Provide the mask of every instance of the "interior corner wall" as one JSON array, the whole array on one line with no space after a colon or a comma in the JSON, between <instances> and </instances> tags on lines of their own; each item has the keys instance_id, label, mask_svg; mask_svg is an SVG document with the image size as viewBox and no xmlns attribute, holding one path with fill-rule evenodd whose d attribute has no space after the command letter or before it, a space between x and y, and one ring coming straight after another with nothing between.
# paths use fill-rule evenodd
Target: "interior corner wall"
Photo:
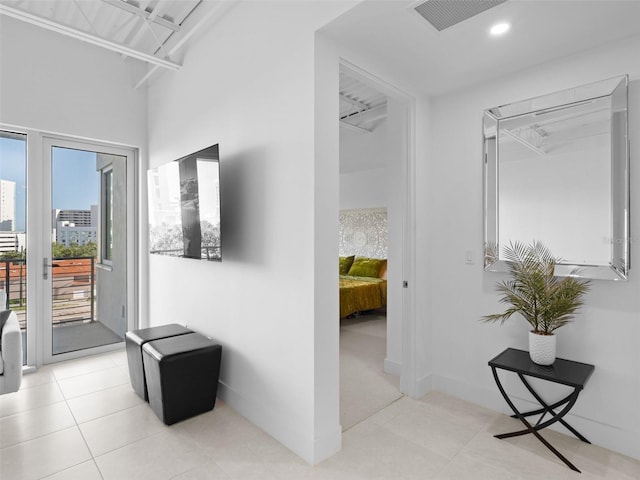
<instances>
[{"instance_id":1,"label":"interior corner wall","mask_svg":"<svg viewBox=\"0 0 640 480\"><path fill-rule=\"evenodd\" d=\"M0 14L0 123L47 132L115 143L127 146L142 147L146 146L146 89L135 89L134 85L145 73L144 63L129 59L124 60L116 53L32 25Z\"/></svg>"},{"instance_id":2,"label":"interior corner wall","mask_svg":"<svg viewBox=\"0 0 640 480\"><path fill-rule=\"evenodd\" d=\"M314 386L315 390L314 407L314 428L317 432L314 456L319 460L325 458L341 449L342 429L340 424L339 311L339 292L336 284L338 248L337 234L338 230L339 182L339 131L338 124L339 110L336 94L339 90L339 72L335 45L317 32L315 38L315 79L314 83L315 103L314 119L316 188L314 194L315 229L316 233L314 252L315 269L314 288L315 315L314 324Z\"/></svg>"},{"instance_id":3,"label":"interior corner wall","mask_svg":"<svg viewBox=\"0 0 640 480\"><path fill-rule=\"evenodd\" d=\"M220 342L223 348L219 394L226 403L309 462L316 463L341 447L338 409L337 296L335 281L337 242L324 243L321 235L338 222L327 213L337 208L337 151L334 170L322 171L316 164L315 101L315 30L349 7L348 3L320 2L240 2L189 47L181 71L159 77L149 88L149 155L151 168L216 143L220 147L222 263L150 255L149 263L150 325L180 322ZM325 259L330 256L334 260L333 282ZM318 205L317 195L327 198L327 205ZM315 302L333 294L336 301ZM325 185L323 175L336 180Z\"/></svg>"},{"instance_id":4,"label":"interior corner wall","mask_svg":"<svg viewBox=\"0 0 640 480\"><path fill-rule=\"evenodd\" d=\"M505 275L482 271L483 228L482 195L482 113L484 109L624 74L630 74L629 97L629 131L631 135L631 217L635 219L640 208L640 196L635 189L640 185L640 152L637 135L640 130L640 65L637 61L640 39L636 37L546 64L483 84L432 99L432 126L429 133L428 177L416 179L427 186L431 196L420 200L418 215L436 232L427 256L428 264L419 264L418 268L428 273L431 287L428 299L432 316L433 382L434 388L498 410L507 411L494 383L487 361L509 346L527 350L527 327L524 320L514 318L502 326L479 323L480 316L504 310L493 287ZM557 356L596 365L595 371L567 420L594 443L640 459L640 416L636 413L640 393L640 298L637 293L640 285L640 265L632 260L640 258L640 223L631 221L631 270L628 282L594 281L585 303L574 322L558 331ZM518 404L526 404L527 393L516 379L506 376L506 389L519 398ZM475 265L465 265L465 250L475 252ZM560 392L544 387L543 392L551 398L559 398Z\"/></svg>"}]
</instances>

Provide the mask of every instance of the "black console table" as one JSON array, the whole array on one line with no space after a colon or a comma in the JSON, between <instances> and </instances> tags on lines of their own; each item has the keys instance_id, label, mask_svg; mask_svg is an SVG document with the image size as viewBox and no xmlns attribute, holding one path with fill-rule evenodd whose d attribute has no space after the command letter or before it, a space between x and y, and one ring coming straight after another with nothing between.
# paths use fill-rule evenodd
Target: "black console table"
<instances>
[{"instance_id":1,"label":"black console table","mask_svg":"<svg viewBox=\"0 0 640 480\"><path fill-rule=\"evenodd\" d=\"M552 366L541 366L536 364L531 360L528 352L511 348L509 348L488 362L492 370L495 381L502 395L514 413L513 418L517 418L525 425L526 429L503 434L495 435L495 437L501 439L523 435L531 433L539 440L571 469L577 472L581 472L544 438L540 435L539 431L557 422L562 424L583 442L590 443L587 439L566 422L563 418L576 403L579 393L583 389L594 370L593 365L562 359L557 359ZM525 413L520 413L503 388L497 373L498 368L516 373L527 389L542 407ZM550 405L545 402L526 380L525 376L532 377L567 386L573 387L573 392L562 399ZM534 426L525 418L533 415L542 415ZM542 421L548 413L552 417L545 421ZM564 407L557 414L556 410L561 407Z\"/></svg>"}]
</instances>

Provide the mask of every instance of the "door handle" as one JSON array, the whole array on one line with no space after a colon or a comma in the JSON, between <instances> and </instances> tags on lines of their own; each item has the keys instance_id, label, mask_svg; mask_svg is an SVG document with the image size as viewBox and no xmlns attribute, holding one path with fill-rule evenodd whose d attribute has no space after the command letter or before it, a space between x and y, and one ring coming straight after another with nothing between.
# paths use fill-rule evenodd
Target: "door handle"
<instances>
[{"instance_id":1,"label":"door handle","mask_svg":"<svg viewBox=\"0 0 640 480\"><path fill-rule=\"evenodd\" d=\"M45 257L43 259L43 279L47 280L49 275L49 271L48 269L53 266L52 265L48 263L49 258Z\"/></svg>"}]
</instances>

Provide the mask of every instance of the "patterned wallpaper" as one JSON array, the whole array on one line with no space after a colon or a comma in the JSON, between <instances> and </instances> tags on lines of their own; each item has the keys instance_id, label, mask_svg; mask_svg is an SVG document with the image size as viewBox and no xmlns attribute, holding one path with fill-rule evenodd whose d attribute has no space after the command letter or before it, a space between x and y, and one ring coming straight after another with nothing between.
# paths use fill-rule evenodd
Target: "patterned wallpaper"
<instances>
[{"instance_id":1,"label":"patterned wallpaper","mask_svg":"<svg viewBox=\"0 0 640 480\"><path fill-rule=\"evenodd\" d=\"M354 255L375 258L387 258L387 212L386 208L373 209L341 210L339 218L340 222L339 231L339 255L342 256Z\"/></svg>"}]
</instances>

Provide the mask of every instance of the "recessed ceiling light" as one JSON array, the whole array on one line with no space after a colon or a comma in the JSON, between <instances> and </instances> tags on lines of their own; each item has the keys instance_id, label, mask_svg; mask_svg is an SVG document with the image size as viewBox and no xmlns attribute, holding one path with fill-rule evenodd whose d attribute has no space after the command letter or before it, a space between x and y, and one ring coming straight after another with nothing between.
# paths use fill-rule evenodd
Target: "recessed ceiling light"
<instances>
[{"instance_id":1,"label":"recessed ceiling light","mask_svg":"<svg viewBox=\"0 0 640 480\"><path fill-rule=\"evenodd\" d=\"M506 23L498 23L491 27L490 32L491 34L496 36L501 35L507 32L510 28L510 24Z\"/></svg>"}]
</instances>

